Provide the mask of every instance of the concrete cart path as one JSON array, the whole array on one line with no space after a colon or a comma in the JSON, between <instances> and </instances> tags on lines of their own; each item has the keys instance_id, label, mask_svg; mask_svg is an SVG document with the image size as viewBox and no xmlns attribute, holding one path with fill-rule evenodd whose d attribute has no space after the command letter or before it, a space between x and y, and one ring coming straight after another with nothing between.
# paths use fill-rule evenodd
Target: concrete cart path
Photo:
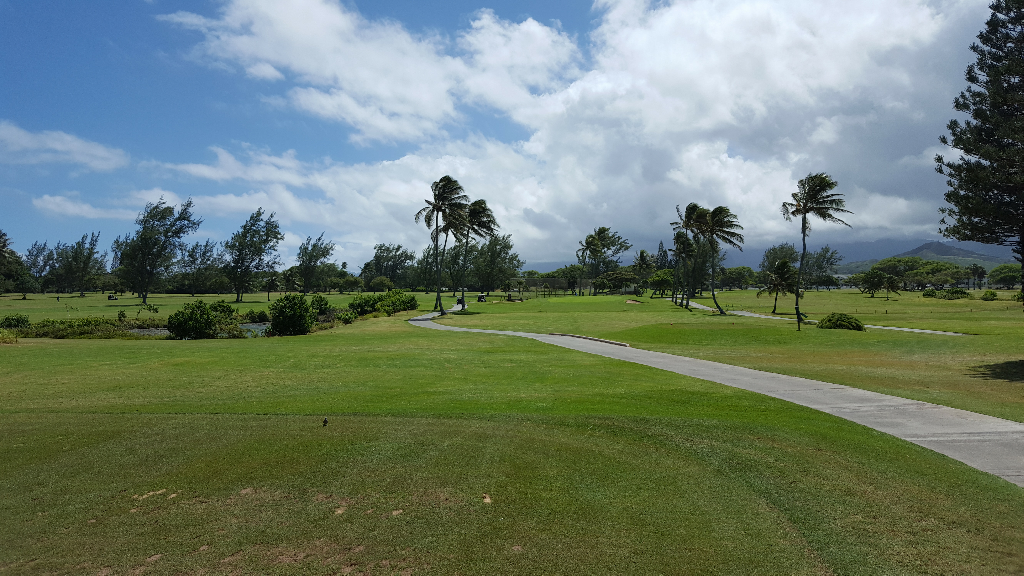
<instances>
[{"instance_id":1,"label":"concrete cart path","mask_svg":"<svg viewBox=\"0 0 1024 576\"><path fill-rule=\"evenodd\" d=\"M953 408L886 395L850 387L669 354L633 348L623 344L563 335L463 328L432 323L437 313L431 313L409 320L412 325L439 330L471 332L523 337L574 350L640 364L774 397L834 415L917 444L958 460L977 469L996 475L1020 486L1024 486L1024 424Z\"/></svg>"},{"instance_id":2,"label":"concrete cart path","mask_svg":"<svg viewBox=\"0 0 1024 576\"><path fill-rule=\"evenodd\" d=\"M924 329L871 325L865 325L865 328L911 332L915 333L932 334L956 336L966 336L966 334L953 332L940 331ZM728 314L740 316L761 318L779 320L795 321L795 318L789 318L755 313L746 311L730 310ZM689 306L702 310L709 311L713 311L716 309L691 301ZM818 321L810 320L803 320L807 324L816 324Z\"/></svg>"}]
</instances>

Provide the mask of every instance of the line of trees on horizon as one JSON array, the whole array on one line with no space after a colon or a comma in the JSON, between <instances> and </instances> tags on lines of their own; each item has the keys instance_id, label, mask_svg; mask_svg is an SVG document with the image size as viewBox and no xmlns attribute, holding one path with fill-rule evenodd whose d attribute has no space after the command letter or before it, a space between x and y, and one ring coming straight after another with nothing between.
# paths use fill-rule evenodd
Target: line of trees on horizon
<instances>
[{"instance_id":1,"label":"line of trees on horizon","mask_svg":"<svg viewBox=\"0 0 1024 576\"><path fill-rule=\"evenodd\" d=\"M501 235L486 226L487 209L481 226L480 202L472 204L476 224L491 232L477 238L457 230L457 242L436 259L433 244L425 248L420 257L398 244L377 244L373 256L356 274L348 269L348 263L330 261L336 246L322 235L307 238L299 247L295 265L284 269L277 248L284 237L274 214L259 208L224 242L205 241L187 242L186 237L196 232L203 220L194 214L191 198L175 208L162 200L147 204L135 221L137 230L114 240L109 250L101 250L99 232L90 233L73 243L34 242L22 256L11 249L11 238L0 229L0 293L80 293L95 291L137 294L145 303L150 293L211 294L234 294L236 303L246 294L266 291L269 300L271 292L340 292L387 291L394 288L426 290L455 286L492 291L520 274L523 263L514 250L511 235ZM435 273L438 262L444 267L440 276Z\"/></svg>"}]
</instances>

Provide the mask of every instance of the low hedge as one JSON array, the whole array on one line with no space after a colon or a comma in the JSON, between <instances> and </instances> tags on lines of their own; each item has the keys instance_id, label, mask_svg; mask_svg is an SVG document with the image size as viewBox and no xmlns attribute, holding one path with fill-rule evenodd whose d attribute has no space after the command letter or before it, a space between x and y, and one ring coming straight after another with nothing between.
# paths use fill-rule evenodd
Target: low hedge
<instances>
[{"instance_id":1,"label":"low hedge","mask_svg":"<svg viewBox=\"0 0 1024 576\"><path fill-rule=\"evenodd\" d=\"M862 322L850 315L843 313L834 312L824 317L818 322L817 327L824 329L840 329L860 331L866 331Z\"/></svg>"}]
</instances>

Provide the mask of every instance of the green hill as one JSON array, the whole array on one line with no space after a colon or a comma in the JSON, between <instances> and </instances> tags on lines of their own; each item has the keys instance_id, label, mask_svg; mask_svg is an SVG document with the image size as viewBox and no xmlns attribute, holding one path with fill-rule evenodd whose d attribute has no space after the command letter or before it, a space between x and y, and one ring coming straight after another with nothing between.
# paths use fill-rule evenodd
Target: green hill
<instances>
[{"instance_id":1,"label":"green hill","mask_svg":"<svg viewBox=\"0 0 1024 576\"><path fill-rule=\"evenodd\" d=\"M1014 263L1014 260L983 254L949 245L937 241L923 244L909 251L894 255L894 257L919 257L925 260L950 262L966 268L976 263L988 271L1001 264ZM864 272L871 268L880 259L869 259L845 263L836 268L837 273L845 275Z\"/></svg>"}]
</instances>

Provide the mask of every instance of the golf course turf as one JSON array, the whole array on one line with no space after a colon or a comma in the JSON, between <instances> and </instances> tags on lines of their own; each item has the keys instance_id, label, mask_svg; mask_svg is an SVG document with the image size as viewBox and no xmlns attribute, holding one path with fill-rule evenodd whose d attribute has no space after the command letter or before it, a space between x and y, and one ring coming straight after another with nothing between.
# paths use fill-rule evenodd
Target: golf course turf
<instances>
[{"instance_id":1,"label":"golf course turf","mask_svg":"<svg viewBox=\"0 0 1024 576\"><path fill-rule=\"evenodd\" d=\"M407 324L412 311L300 337L201 341L24 339L0 349L0 476L0 571L7 573L388 573L743 574L1014 573L1024 570L1024 490L928 450L829 415L749 392L518 338L421 330ZM972 366L1012 361L1019 308L1004 323L994 310L969 339L876 331L863 334L807 328L797 337L793 323L690 313L661 300L627 306L623 298L601 297L479 305L441 322L477 327L584 334L629 342L633 346L779 371L780 364L830 382L851 369L880 374L873 386L940 397L1021 421L1020 382L963 376ZM936 359L946 362L921 378L899 372L897 354L915 371ZM926 389L919 383L954 366L966 382L956 388L953 375ZM957 323L919 311L921 324ZM2 313L20 304L9 296L0 300ZM870 355L881 355L881 365L867 366Z\"/></svg>"}]
</instances>

